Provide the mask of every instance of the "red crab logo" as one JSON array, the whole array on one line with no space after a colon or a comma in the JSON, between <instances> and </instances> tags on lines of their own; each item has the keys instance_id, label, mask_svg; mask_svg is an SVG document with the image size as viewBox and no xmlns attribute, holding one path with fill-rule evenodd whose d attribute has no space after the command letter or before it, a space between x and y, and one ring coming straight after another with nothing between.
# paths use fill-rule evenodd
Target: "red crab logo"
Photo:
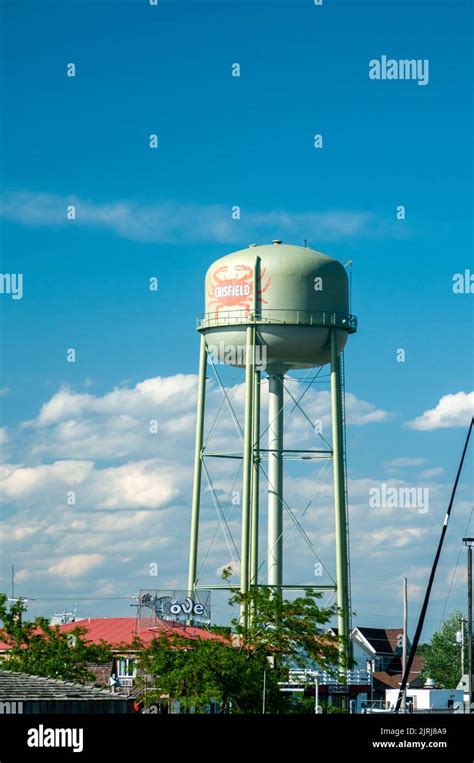
<instances>
[{"instance_id":1,"label":"red crab logo","mask_svg":"<svg viewBox=\"0 0 474 763\"><path fill-rule=\"evenodd\" d=\"M247 316L250 312L254 298L254 269L250 266L240 264L233 266L221 266L210 275L208 285L208 308L214 307L214 314L217 319L221 308L244 308ZM265 267L257 278L257 302L268 304L261 294L267 291L270 284L271 278L267 278L265 283L262 287L262 280L267 272Z\"/></svg>"}]
</instances>

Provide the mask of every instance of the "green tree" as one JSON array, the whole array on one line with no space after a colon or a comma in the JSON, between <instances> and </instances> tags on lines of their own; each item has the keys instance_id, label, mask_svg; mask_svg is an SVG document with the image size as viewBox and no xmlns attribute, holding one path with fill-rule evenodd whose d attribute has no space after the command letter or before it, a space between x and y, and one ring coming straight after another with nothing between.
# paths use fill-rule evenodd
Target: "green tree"
<instances>
[{"instance_id":1,"label":"green tree","mask_svg":"<svg viewBox=\"0 0 474 763\"><path fill-rule=\"evenodd\" d=\"M184 706L203 713L213 700L220 704L221 712L246 713L262 713L264 676L265 680L265 705L267 713L307 712L310 705L314 709L314 700L303 703L301 695L296 699L281 691L279 683L288 680L289 666L306 667L314 660L323 669L333 669L338 660L339 640L328 633L327 625L337 611L336 607L321 608L318 604L319 593L309 591L303 596L290 601L283 598L281 594L266 588L254 588L248 595L234 594L229 601L233 606L244 604L253 615L249 629L244 629L240 620L236 618L232 621L233 633L219 628L212 629L218 638L200 638L192 639L174 635L171 630L162 634L140 653L139 669L152 678L155 689L147 692L147 702L151 704L164 697L179 701Z\"/></svg>"},{"instance_id":2,"label":"green tree","mask_svg":"<svg viewBox=\"0 0 474 763\"><path fill-rule=\"evenodd\" d=\"M251 654L263 654L273 657L280 666L286 661L297 667L306 668L310 660L314 661L323 669L330 671L334 669L338 661L340 641L328 632L328 624L337 613L337 606L320 607L316 601L322 596L319 592L307 590L303 596L290 600L285 599L282 594L267 587L251 589L248 594L237 593L229 600L233 604L243 605L251 615L249 627L245 628L241 620L233 619L233 625L243 648L248 648Z\"/></svg>"},{"instance_id":3,"label":"green tree","mask_svg":"<svg viewBox=\"0 0 474 763\"><path fill-rule=\"evenodd\" d=\"M65 633L60 631L59 626L51 626L45 618L39 616L33 621L25 621L23 617L26 610L24 602L20 599L8 607L6 594L1 593L0 598L0 619L3 624L1 631L1 638L8 646L8 652L2 664L2 669L23 672L41 676L46 676L83 683L93 681L95 677L89 666L94 663L104 663L112 660L113 656L109 646L104 641L97 645L87 641L84 637L86 629L78 626Z\"/></svg>"},{"instance_id":4,"label":"green tree","mask_svg":"<svg viewBox=\"0 0 474 763\"><path fill-rule=\"evenodd\" d=\"M164 632L145 649L140 651L139 666L147 675L152 677L155 689L147 693L147 703L152 703L163 697L179 701L184 708L192 708L198 712L205 712L212 700L219 703L221 713L228 712L231 708L233 713L252 713L261 712L262 704L264 671L268 670L266 677L266 704L269 713L283 710L286 700L279 691L277 676L273 674L264 655L252 655L250 660L247 653L234 647L229 640L202 638L190 639Z\"/></svg>"},{"instance_id":5,"label":"green tree","mask_svg":"<svg viewBox=\"0 0 474 763\"><path fill-rule=\"evenodd\" d=\"M462 614L454 611L449 617L434 634L429 645L424 645L424 655L425 659L422 671L422 677L434 679L440 687L452 689L456 688L461 678L461 650L456 635L460 631Z\"/></svg>"}]
</instances>

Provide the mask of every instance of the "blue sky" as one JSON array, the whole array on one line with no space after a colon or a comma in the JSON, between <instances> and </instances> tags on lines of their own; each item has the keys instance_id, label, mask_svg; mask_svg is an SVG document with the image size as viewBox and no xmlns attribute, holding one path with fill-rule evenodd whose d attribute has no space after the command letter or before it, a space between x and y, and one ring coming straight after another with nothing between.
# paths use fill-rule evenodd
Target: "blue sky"
<instances>
[{"instance_id":1,"label":"blue sky","mask_svg":"<svg viewBox=\"0 0 474 763\"><path fill-rule=\"evenodd\" d=\"M203 279L210 262L231 250L277 238L300 244L304 241L344 262L353 260L352 306L359 319L359 332L350 340L346 358L348 392L386 414L376 423L348 426L349 474L354 483L355 518L354 543L375 532L385 550L395 536L380 540L383 519L362 513L367 485L390 478L432 487L434 497L428 514L410 518L410 527L425 533L373 558L374 569L391 580L412 573L414 602L419 600L462 445L466 420L466 399L454 399L462 408L450 419L437 408L442 397L472 391L473 359L472 294L453 294L452 275L472 267L472 102L470 36L470 2L325 2L318 8L311 2L161 2L154 8L144 1L110 2L1 2L2 191L1 212L2 273L24 273L23 300L1 294L2 327L2 412L6 439L4 462L38 470L59 460L93 460L95 469L122 468L154 453L135 444L129 451L120 417L128 414L126 395L105 422L103 410L93 422L77 396L69 413L48 419L52 446L37 425L41 407L66 388L104 400L115 387L131 390L146 379L194 374L198 365L195 316L203 310ZM24 573L18 582L24 593L73 597L96 590L99 569L103 596L126 593L145 587L138 571L148 562L139 531L132 548L114 563L113 549L125 544L126 526L109 527L112 548L93 548L85 532L74 541L74 554L104 556L69 580L43 574L49 553L61 560L71 553L72 523L61 512L61 498L40 483L34 490L16 483L5 492L4 561L12 557ZM383 584L367 598L364 560L354 548L354 605L362 625L398 624L399 603ZM159 533L187 541L190 475L187 466L164 502ZM428 59L430 79L425 87L414 81L373 81L368 78L368 61L382 57ZM439 618L472 503L466 483L461 489L458 524L452 529L431 617ZM175 560L167 546L162 587L185 583L185 551ZM75 442L79 425L85 425L89 436L112 444L110 452ZM101 496L99 502L152 514L153 505ZM430 410L438 410L427 429L410 429L404 425ZM457 574L448 609L463 605L462 573ZM386 516L387 528L408 528L405 518ZM97 509L92 488L83 511L92 516ZM128 614L127 606L108 602L106 613ZM65 208L75 202L78 219L66 222ZM172 434L167 455L180 472ZM192 452L192 422L187 420L186 454ZM419 464L388 466L397 459L423 459ZM149 276L159 277L159 292L148 292ZM65 363L68 347L77 349L76 364ZM71 440L55 426L70 420ZM241 206L241 221L231 221L231 206ZM159 149L148 148L149 134L159 135ZM65 76L68 62L77 64L76 78ZM315 133L323 134L324 148L313 148ZM406 220L396 220L397 205L406 207ZM406 349L406 363L396 362L398 348ZM230 76L235 61L241 65L241 77ZM421 475L429 469L444 470L427 478ZM124 440L123 452L113 446L118 437ZM47 515L55 532L47 533Z\"/></svg>"}]
</instances>

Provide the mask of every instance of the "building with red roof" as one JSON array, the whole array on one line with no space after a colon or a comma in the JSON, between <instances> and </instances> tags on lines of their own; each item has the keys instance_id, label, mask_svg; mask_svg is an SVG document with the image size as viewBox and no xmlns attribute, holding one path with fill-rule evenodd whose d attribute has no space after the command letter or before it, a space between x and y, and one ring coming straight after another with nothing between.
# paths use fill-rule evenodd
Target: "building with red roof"
<instances>
[{"instance_id":1,"label":"building with red roof","mask_svg":"<svg viewBox=\"0 0 474 763\"><path fill-rule=\"evenodd\" d=\"M139 639L144 646L148 646L154 638L167 633L193 640L197 638L206 639L215 639L220 637L204 628L174 624L170 622L150 619L150 624L144 626L143 621L133 617L124 617L120 618L90 618L59 625L60 631L65 632L71 631L78 626L86 630L85 638L93 643L99 643L103 641L114 647L125 645L131 646L135 639Z\"/></svg>"},{"instance_id":2,"label":"building with red roof","mask_svg":"<svg viewBox=\"0 0 474 763\"><path fill-rule=\"evenodd\" d=\"M95 644L104 642L111 647L114 655L113 661L104 665L91 665L90 668L96 677L95 685L106 686L114 686L121 693L132 694L137 672L137 643L146 648L155 638L159 638L162 634L182 637L191 641L198 639L223 639L223 637L204 628L163 621L156 618L113 617L111 618L87 618L57 625L59 631L65 633L72 631L79 626L85 631L84 639ZM0 641L0 655L8 652L9 646L6 642Z\"/></svg>"}]
</instances>

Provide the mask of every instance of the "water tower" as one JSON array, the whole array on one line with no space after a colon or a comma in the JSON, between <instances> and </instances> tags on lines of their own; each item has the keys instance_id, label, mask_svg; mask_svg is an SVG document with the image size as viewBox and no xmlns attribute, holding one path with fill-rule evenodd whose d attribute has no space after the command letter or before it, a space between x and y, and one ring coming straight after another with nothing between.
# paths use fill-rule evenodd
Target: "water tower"
<instances>
[{"instance_id":1,"label":"water tower","mask_svg":"<svg viewBox=\"0 0 474 763\"><path fill-rule=\"evenodd\" d=\"M357 321L349 312L349 290L346 270L341 263L312 249L274 241L269 245L253 245L223 257L212 264L207 273L205 314L198 320L198 330L201 336L188 589L191 593L196 588L199 530L207 360L210 352L221 361L245 368L245 398L242 458L242 503L240 559L240 591L245 594L252 586L264 584L279 590L298 587L285 585L283 579L283 460L288 452L283 441L284 376L291 370L330 365L332 423L332 445L329 453L333 460L336 554L336 582L339 634L348 640L350 624L350 587L344 444L343 390L340 358L349 334L356 331ZM259 523L259 464L263 455L268 461L267 490L267 580L258 581ZM260 389L262 373L268 376L268 440L266 449L261 446ZM301 585L300 589L320 587Z\"/></svg>"}]
</instances>

